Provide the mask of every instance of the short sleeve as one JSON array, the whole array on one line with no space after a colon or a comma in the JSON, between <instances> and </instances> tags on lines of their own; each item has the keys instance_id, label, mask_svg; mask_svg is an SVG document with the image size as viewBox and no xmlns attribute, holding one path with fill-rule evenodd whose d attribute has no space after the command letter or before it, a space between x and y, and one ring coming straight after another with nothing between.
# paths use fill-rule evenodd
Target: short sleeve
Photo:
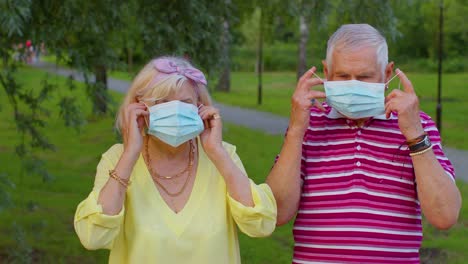
<instances>
[{"instance_id":1,"label":"short sleeve","mask_svg":"<svg viewBox=\"0 0 468 264\"><path fill-rule=\"evenodd\" d=\"M421 111L420 115L422 124L425 131L428 135L432 143L433 147L433 151L437 159L447 174L455 181L455 173L454 168L452 164L445 154L442 147L440 134L434 122L428 115Z\"/></svg>"}]
</instances>

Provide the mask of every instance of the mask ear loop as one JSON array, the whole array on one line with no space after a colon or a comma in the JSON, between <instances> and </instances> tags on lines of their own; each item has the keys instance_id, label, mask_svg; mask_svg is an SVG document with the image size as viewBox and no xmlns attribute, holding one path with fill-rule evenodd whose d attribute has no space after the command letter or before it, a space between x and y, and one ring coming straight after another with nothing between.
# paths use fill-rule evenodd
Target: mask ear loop
<instances>
[{"instance_id":1,"label":"mask ear loop","mask_svg":"<svg viewBox=\"0 0 468 264\"><path fill-rule=\"evenodd\" d=\"M144 117L144 119L147 129L149 129L149 120L146 119L150 117L148 116L149 117ZM140 100L140 102L142 102L146 107L149 112L149 107L144 101ZM146 135L146 133L143 134Z\"/></svg>"},{"instance_id":2,"label":"mask ear loop","mask_svg":"<svg viewBox=\"0 0 468 264\"><path fill-rule=\"evenodd\" d=\"M388 84L402 72L399 72L395 74L390 80L385 83L385 86L388 87ZM400 91L400 86L401 82L400 80L398 88Z\"/></svg>"},{"instance_id":3,"label":"mask ear loop","mask_svg":"<svg viewBox=\"0 0 468 264\"><path fill-rule=\"evenodd\" d=\"M318 76L314 71L313 74L314 75L319 79L323 82L321 83L324 83L324 80ZM314 97L313 99L311 99L312 106L315 104L316 100Z\"/></svg>"},{"instance_id":4,"label":"mask ear loop","mask_svg":"<svg viewBox=\"0 0 468 264\"><path fill-rule=\"evenodd\" d=\"M318 76L314 71L313 74L314 75L323 82L324 82L324 80Z\"/></svg>"}]
</instances>

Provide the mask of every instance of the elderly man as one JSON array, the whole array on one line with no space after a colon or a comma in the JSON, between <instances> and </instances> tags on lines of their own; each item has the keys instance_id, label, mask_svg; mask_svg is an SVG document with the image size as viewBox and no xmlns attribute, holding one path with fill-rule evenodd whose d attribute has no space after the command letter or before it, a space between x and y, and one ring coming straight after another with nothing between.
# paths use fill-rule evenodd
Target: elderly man
<instances>
[{"instance_id":1,"label":"elderly man","mask_svg":"<svg viewBox=\"0 0 468 264\"><path fill-rule=\"evenodd\" d=\"M289 126L281 152L267 180L273 191L278 204L278 225L285 224L296 215L293 233L295 241L293 263L419 263L419 253L422 237L421 213L438 229L448 229L456 223L461 205L461 197L454 180L454 169L442 150L440 136L432 119L419 109L418 99L411 83L402 71L396 70L403 89L393 89L385 98L385 91L393 73L394 62L388 62L388 50L385 38L374 28L366 24L351 24L340 27L328 41L326 59L323 63L326 80L315 78L315 66L307 72L299 81L292 99L292 106ZM310 88L324 84L325 93ZM326 98L326 102L320 103L319 98Z\"/></svg>"}]
</instances>

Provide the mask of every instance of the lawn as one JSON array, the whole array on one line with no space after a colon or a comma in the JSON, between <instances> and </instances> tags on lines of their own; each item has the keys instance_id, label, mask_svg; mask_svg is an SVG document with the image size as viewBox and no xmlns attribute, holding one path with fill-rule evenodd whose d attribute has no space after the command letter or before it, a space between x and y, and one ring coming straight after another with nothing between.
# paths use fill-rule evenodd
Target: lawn
<instances>
[{"instance_id":1,"label":"lawn","mask_svg":"<svg viewBox=\"0 0 468 264\"><path fill-rule=\"evenodd\" d=\"M96 166L101 154L117 141L112 131L113 117L99 118L89 118L88 123L80 133L64 127L56 110L57 97L51 98L50 108L55 109L48 120L47 137L57 146L57 151L41 154L47 162L47 168L56 177L51 183L43 183L39 177L30 174L21 167L18 159L14 154L14 147L19 139L12 120L12 113L3 90L0 91L0 119L0 173L6 172L16 184L16 189L11 191L17 207L0 212L0 264L6 256L18 252L15 242L17 235L12 229L12 222L19 223L25 229L27 241L32 246L35 263L107 263L107 250L87 251L80 244L73 230L73 217L76 206L91 190ZM282 137L268 135L226 123L224 131L225 140L236 145L239 153L250 176L258 183L263 182L282 143ZM240 234L241 252L243 263L290 263L292 252L291 224L276 229L272 236L265 239L253 239ZM441 255L448 257L447 263L461 263L468 258L468 253L465 248L468 241L468 206L465 201L458 225L449 231L438 231L426 225L424 247L441 249ZM295 81L290 73L266 74L265 88L278 84L272 91L277 92L278 104L287 109L284 103L290 99L283 97L291 91ZM38 70L26 68L20 70L21 81L27 87L35 87L45 74ZM253 74L246 74L244 79L241 73L233 73L233 86L237 87L255 84ZM90 104L85 98L85 93L82 85L78 85L81 107L89 117ZM255 100L255 96L242 95L248 90L234 89L235 93L247 99ZM459 182L464 197L468 197L468 184ZM54 76L49 80L63 85L65 78ZM123 97L113 92L114 99L118 101ZM461 75L460 87L467 75ZM224 102L219 94L215 94L217 100ZM447 135L450 135L451 126L446 128ZM461 93L456 99L464 101ZM269 100L266 94L265 103ZM282 79L291 80L281 82Z\"/></svg>"}]
</instances>

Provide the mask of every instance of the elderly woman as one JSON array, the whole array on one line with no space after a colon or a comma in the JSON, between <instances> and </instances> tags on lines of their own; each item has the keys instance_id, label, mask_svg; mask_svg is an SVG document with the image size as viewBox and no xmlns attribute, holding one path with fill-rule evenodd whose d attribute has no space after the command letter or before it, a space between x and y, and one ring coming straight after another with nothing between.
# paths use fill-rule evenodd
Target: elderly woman
<instances>
[{"instance_id":1,"label":"elderly woman","mask_svg":"<svg viewBox=\"0 0 468 264\"><path fill-rule=\"evenodd\" d=\"M266 184L257 185L248 178L234 146L222 141L222 123L218 110L212 106L206 87L207 83L203 73L183 59L174 57L162 57L153 60L137 75L120 109L116 124L123 135L124 143L114 145L104 153L98 165L93 189L88 197L78 205L74 221L75 229L82 244L88 249L110 248L109 263L240 263L240 258L236 227L249 236L256 237L268 236L274 230L276 222L276 204L270 189Z\"/></svg>"}]
</instances>

